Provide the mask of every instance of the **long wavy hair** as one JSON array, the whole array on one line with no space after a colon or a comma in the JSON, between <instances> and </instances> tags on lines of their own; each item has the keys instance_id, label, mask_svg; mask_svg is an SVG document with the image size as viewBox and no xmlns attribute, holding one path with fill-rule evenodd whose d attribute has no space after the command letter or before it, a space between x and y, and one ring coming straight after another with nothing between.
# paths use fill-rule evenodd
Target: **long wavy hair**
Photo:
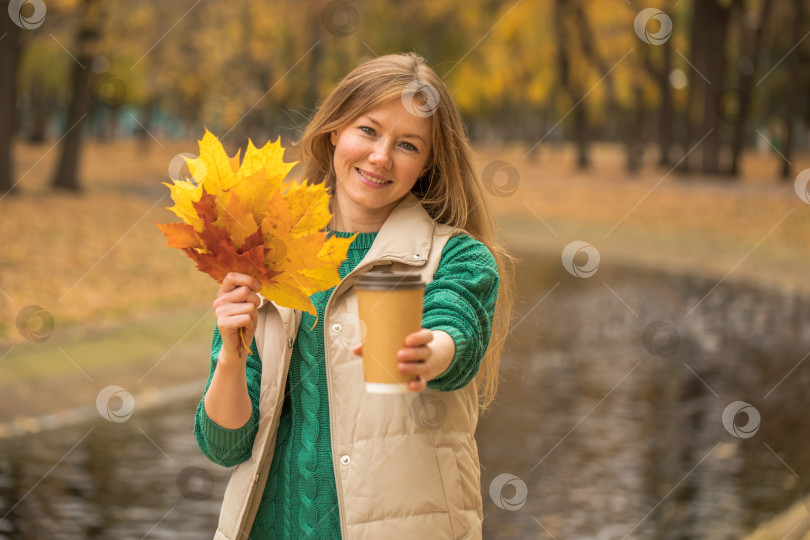
<instances>
[{"instance_id":1,"label":"long wavy hair","mask_svg":"<svg viewBox=\"0 0 810 540\"><path fill-rule=\"evenodd\" d=\"M407 53L381 56L363 63L343 78L319 106L298 143L304 176L311 183L325 182L330 193L334 193L336 178L333 162L334 148L331 144L329 134L357 118L369 110L392 99L404 99L414 113L430 117L432 148L427 171L417 181L412 190L430 216L437 222L465 230L469 235L485 244L497 262L500 281L491 338L476 379L481 410L486 410L494 400L498 387L500 357L510 326L514 301L514 259L496 238L496 224L487 192L472 164L473 153L458 110L446 85L418 54Z\"/></svg>"}]
</instances>

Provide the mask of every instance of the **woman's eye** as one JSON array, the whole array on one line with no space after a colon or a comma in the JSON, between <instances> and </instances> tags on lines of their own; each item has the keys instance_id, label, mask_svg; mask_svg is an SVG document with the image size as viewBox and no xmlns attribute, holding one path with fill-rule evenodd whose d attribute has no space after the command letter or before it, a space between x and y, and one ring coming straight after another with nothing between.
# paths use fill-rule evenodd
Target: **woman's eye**
<instances>
[{"instance_id":1,"label":"woman's eye","mask_svg":"<svg viewBox=\"0 0 810 540\"><path fill-rule=\"evenodd\" d=\"M374 134L374 130L371 128L367 126L360 126L360 130L369 135L373 135Z\"/></svg>"},{"instance_id":2,"label":"woman's eye","mask_svg":"<svg viewBox=\"0 0 810 540\"><path fill-rule=\"evenodd\" d=\"M418 151L418 150L412 143L408 142L404 142L403 145L405 148L411 151Z\"/></svg>"}]
</instances>

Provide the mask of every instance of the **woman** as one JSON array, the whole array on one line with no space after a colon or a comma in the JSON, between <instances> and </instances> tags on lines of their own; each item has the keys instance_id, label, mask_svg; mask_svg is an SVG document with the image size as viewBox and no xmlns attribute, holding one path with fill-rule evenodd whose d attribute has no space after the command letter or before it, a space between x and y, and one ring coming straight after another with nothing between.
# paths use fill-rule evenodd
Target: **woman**
<instances>
[{"instance_id":1,"label":"woman","mask_svg":"<svg viewBox=\"0 0 810 540\"><path fill-rule=\"evenodd\" d=\"M226 490L216 539L311 538L383 539L388 538L481 538L482 514L479 465L474 433L480 407L487 408L496 393L499 355L508 329L512 299L511 260L496 241L485 191L472 166L470 146L448 88L418 54L386 55L362 64L341 81L321 105L300 140L305 177L324 181L331 195L329 233L342 237L357 234L339 271L342 281L337 287L311 296L319 317L281 307L258 298L259 283L247 275L231 273L225 279L214 303L217 316L209 381L197 411L195 433L200 448L214 463L236 467ZM359 275L380 266L420 275L426 284L422 329L408 336L398 352L400 372L414 376L409 394L377 395L364 392L360 347L351 342L357 323L354 283ZM250 351L239 352L239 328L254 338Z\"/></svg>"}]
</instances>

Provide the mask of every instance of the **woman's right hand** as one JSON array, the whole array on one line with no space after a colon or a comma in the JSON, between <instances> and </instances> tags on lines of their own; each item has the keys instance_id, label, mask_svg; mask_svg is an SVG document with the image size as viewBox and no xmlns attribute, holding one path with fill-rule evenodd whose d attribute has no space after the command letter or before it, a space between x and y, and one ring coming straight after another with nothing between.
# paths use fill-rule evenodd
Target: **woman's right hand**
<instances>
[{"instance_id":1,"label":"woman's right hand","mask_svg":"<svg viewBox=\"0 0 810 540\"><path fill-rule=\"evenodd\" d=\"M251 344L255 333L258 316L257 308L260 304L260 299L257 293L260 288L260 283L254 278L245 274L230 272L225 277L213 304L217 318L217 326L223 342L222 349L220 353L220 361L225 360L244 362L249 351L244 347L240 348L241 340L239 334L239 329L244 328L244 335L246 343Z\"/></svg>"}]
</instances>

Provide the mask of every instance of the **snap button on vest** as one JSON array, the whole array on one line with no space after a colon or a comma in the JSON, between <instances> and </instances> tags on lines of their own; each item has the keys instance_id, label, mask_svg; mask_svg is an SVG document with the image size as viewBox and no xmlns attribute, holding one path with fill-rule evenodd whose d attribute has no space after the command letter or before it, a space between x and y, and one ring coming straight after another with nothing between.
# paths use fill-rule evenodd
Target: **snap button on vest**
<instances>
[{"instance_id":1,"label":"snap button on vest","mask_svg":"<svg viewBox=\"0 0 810 540\"><path fill-rule=\"evenodd\" d=\"M421 258L421 254L420 253L416 253L413 255L414 259L419 259Z\"/></svg>"},{"instance_id":2,"label":"snap button on vest","mask_svg":"<svg viewBox=\"0 0 810 540\"><path fill-rule=\"evenodd\" d=\"M332 331L336 333L340 333L342 329L342 325L339 323L335 323L331 325L331 327Z\"/></svg>"},{"instance_id":3,"label":"snap button on vest","mask_svg":"<svg viewBox=\"0 0 810 540\"><path fill-rule=\"evenodd\" d=\"M292 348L293 344L293 338L291 337L289 337L287 341L288 347L288 348Z\"/></svg>"},{"instance_id":4,"label":"snap button on vest","mask_svg":"<svg viewBox=\"0 0 810 540\"><path fill-rule=\"evenodd\" d=\"M344 465L348 465L350 463L351 459L349 455L342 455L340 458L340 463Z\"/></svg>"}]
</instances>

